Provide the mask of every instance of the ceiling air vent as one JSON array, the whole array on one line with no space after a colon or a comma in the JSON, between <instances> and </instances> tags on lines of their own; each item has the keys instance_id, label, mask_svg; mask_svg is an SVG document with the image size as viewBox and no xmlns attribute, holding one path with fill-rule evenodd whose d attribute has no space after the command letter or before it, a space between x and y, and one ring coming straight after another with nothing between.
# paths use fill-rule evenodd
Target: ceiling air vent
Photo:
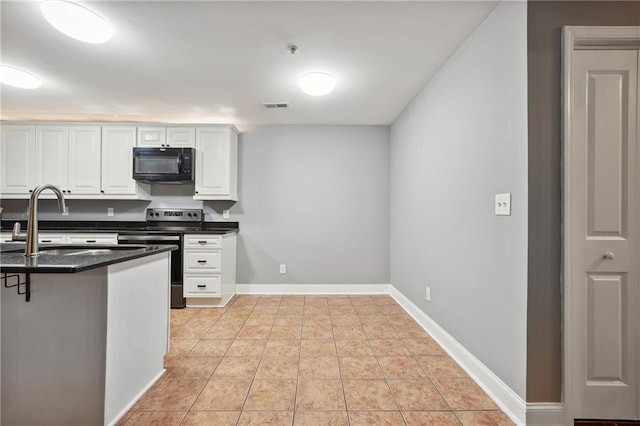
<instances>
[{"instance_id":1,"label":"ceiling air vent","mask_svg":"<svg viewBox=\"0 0 640 426\"><path fill-rule=\"evenodd\" d=\"M264 102L263 105L268 109L287 109L289 108L289 104L285 102Z\"/></svg>"}]
</instances>

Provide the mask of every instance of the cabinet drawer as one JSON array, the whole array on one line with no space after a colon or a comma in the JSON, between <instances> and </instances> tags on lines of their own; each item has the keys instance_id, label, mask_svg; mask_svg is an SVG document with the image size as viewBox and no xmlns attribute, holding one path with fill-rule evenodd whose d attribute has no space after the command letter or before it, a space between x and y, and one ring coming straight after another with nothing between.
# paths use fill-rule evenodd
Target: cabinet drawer
<instances>
[{"instance_id":1,"label":"cabinet drawer","mask_svg":"<svg viewBox=\"0 0 640 426\"><path fill-rule=\"evenodd\" d=\"M185 269L188 271L200 271L200 270L208 272L220 272L221 268L221 250L216 250L208 252L198 251L189 251L185 252Z\"/></svg>"},{"instance_id":2,"label":"cabinet drawer","mask_svg":"<svg viewBox=\"0 0 640 426\"><path fill-rule=\"evenodd\" d=\"M0 234L0 242L4 243L11 242L12 242L11 235L10 233L4 233Z\"/></svg>"},{"instance_id":3,"label":"cabinet drawer","mask_svg":"<svg viewBox=\"0 0 640 426\"><path fill-rule=\"evenodd\" d=\"M183 295L186 297L200 296L200 295L209 297L219 295L221 294L221 275L207 276L190 276L186 275L184 280Z\"/></svg>"},{"instance_id":4,"label":"cabinet drawer","mask_svg":"<svg viewBox=\"0 0 640 426\"><path fill-rule=\"evenodd\" d=\"M222 237L219 235L185 235L184 240L185 248L217 248L221 247L222 241Z\"/></svg>"},{"instance_id":5,"label":"cabinet drawer","mask_svg":"<svg viewBox=\"0 0 640 426\"><path fill-rule=\"evenodd\" d=\"M117 234L107 234L103 233L97 234L81 234L71 233L67 235L67 242L70 244L117 244Z\"/></svg>"},{"instance_id":6,"label":"cabinet drawer","mask_svg":"<svg viewBox=\"0 0 640 426\"><path fill-rule=\"evenodd\" d=\"M66 244L66 234L64 233L39 233L38 236L38 242L41 243Z\"/></svg>"}]
</instances>

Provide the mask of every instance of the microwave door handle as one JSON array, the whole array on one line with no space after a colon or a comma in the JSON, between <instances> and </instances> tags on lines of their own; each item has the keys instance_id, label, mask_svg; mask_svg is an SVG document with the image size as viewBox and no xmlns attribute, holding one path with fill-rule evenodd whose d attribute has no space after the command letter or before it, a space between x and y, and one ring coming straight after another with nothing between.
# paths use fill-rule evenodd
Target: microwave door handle
<instances>
[{"instance_id":1,"label":"microwave door handle","mask_svg":"<svg viewBox=\"0 0 640 426\"><path fill-rule=\"evenodd\" d=\"M182 172L183 154L179 154L176 159L179 173L182 174Z\"/></svg>"}]
</instances>

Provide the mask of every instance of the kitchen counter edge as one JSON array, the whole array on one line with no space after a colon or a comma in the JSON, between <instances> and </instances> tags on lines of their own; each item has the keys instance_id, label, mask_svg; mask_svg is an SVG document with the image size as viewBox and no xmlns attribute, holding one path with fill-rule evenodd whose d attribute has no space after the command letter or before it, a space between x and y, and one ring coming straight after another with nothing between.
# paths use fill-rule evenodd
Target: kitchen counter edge
<instances>
[{"instance_id":1,"label":"kitchen counter edge","mask_svg":"<svg viewBox=\"0 0 640 426\"><path fill-rule=\"evenodd\" d=\"M128 251L124 250L120 253L105 255L76 255L72 256L43 254L33 259L28 259L23 255L24 244L8 243L0 245L0 273L76 273L152 255L179 249L174 245L147 245L145 251ZM74 245L51 245L46 248L65 248L74 247ZM113 246L91 245L91 249L108 248Z\"/></svg>"}]
</instances>

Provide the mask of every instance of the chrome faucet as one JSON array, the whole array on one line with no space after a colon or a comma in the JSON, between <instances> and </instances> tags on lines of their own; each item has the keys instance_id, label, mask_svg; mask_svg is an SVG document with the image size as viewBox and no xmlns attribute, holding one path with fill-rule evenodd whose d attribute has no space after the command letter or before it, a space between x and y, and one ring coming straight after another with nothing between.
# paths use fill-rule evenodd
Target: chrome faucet
<instances>
[{"instance_id":1,"label":"chrome faucet","mask_svg":"<svg viewBox=\"0 0 640 426\"><path fill-rule=\"evenodd\" d=\"M63 213L66 209L65 199L61 190L57 186L50 184L42 184L35 188L32 193L29 201L26 243L25 256L30 257L34 257L39 255L38 240L38 227L37 214L38 198L41 192L46 189L49 189L55 193L57 197L60 212Z\"/></svg>"}]
</instances>

